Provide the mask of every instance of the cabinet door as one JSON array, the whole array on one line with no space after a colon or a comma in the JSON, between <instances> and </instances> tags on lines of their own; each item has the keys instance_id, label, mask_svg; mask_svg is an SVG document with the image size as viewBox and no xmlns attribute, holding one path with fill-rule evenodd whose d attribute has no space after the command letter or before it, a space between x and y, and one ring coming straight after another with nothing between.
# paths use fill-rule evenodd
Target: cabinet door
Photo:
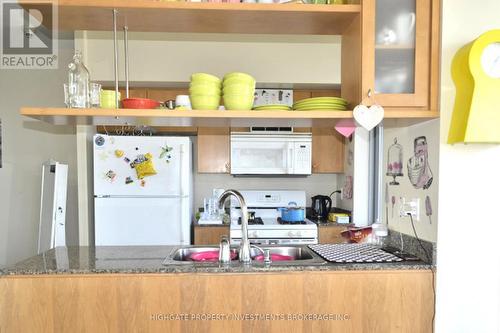
<instances>
[{"instance_id":1,"label":"cabinet door","mask_svg":"<svg viewBox=\"0 0 500 333\"><path fill-rule=\"evenodd\" d=\"M229 173L230 169L230 141L229 128L210 128L200 127L198 128L197 147L197 165L199 173Z\"/></svg>"},{"instance_id":2,"label":"cabinet door","mask_svg":"<svg viewBox=\"0 0 500 333\"><path fill-rule=\"evenodd\" d=\"M337 132L334 128L312 128L312 173L339 173L343 172L344 166L344 139L342 135Z\"/></svg>"},{"instance_id":3,"label":"cabinet door","mask_svg":"<svg viewBox=\"0 0 500 333\"><path fill-rule=\"evenodd\" d=\"M215 245L219 244L221 236L225 235L229 237L229 226L202 226L196 225L194 228L194 245Z\"/></svg>"},{"instance_id":4,"label":"cabinet door","mask_svg":"<svg viewBox=\"0 0 500 333\"><path fill-rule=\"evenodd\" d=\"M363 56L363 89L363 95L367 96L369 90L375 93L375 101L383 106L396 107L429 107L430 67L431 20L431 0L374 0L363 2Z\"/></svg>"}]
</instances>

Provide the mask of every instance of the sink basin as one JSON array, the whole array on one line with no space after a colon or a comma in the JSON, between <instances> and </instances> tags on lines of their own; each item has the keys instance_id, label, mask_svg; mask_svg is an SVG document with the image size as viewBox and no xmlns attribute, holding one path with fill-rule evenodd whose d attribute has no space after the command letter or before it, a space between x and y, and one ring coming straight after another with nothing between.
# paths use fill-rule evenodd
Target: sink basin
<instances>
[{"instance_id":1,"label":"sink basin","mask_svg":"<svg viewBox=\"0 0 500 333\"><path fill-rule=\"evenodd\" d=\"M198 260L195 258L202 258L202 254L210 254L219 251L219 247L185 247L177 249L171 256L171 259L175 261L201 261L201 262L205 261L209 262L214 260ZM236 253L238 251L232 250Z\"/></svg>"},{"instance_id":2,"label":"sink basin","mask_svg":"<svg viewBox=\"0 0 500 333\"><path fill-rule=\"evenodd\" d=\"M266 247L259 247L265 250L270 249L271 258L275 261L278 261L281 256L283 261L290 260L292 261L297 260L310 260L314 258L307 248L300 247L286 246L278 246L274 247L268 246ZM250 252L252 259L262 256L262 252L256 248L252 247ZM285 259L290 258L292 259Z\"/></svg>"},{"instance_id":3,"label":"sink basin","mask_svg":"<svg viewBox=\"0 0 500 333\"><path fill-rule=\"evenodd\" d=\"M269 248L272 260L272 265L296 265L323 264L326 262L316 255L306 246L260 246L261 249L266 250ZM213 253L219 251L219 247L211 246L187 246L175 249L170 256L165 259L164 264L184 263L189 264L218 264L218 260L213 260ZM253 246L250 253L252 258L252 264L263 264L262 259L262 252ZM233 259L233 263L238 263L237 258L238 248L233 248L231 249L236 255ZM205 253L208 260L194 260L192 259L204 258Z\"/></svg>"}]
</instances>

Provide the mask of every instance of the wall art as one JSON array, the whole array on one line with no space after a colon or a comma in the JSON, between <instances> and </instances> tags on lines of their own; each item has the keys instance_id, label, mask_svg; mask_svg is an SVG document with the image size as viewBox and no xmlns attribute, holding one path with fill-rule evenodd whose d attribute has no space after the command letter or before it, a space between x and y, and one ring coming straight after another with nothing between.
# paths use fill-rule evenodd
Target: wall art
<instances>
[{"instance_id":1,"label":"wall art","mask_svg":"<svg viewBox=\"0 0 500 333\"><path fill-rule=\"evenodd\" d=\"M428 156L428 149L427 140L425 136L419 136L414 141L414 155L409 159L407 164L408 174L409 179L414 188L418 189L422 188L427 189L431 186L433 179L433 175L429 165Z\"/></svg>"},{"instance_id":2,"label":"wall art","mask_svg":"<svg viewBox=\"0 0 500 333\"><path fill-rule=\"evenodd\" d=\"M386 175L391 177L394 179L388 184L393 185L401 185L395 178L403 176L403 147L397 142L397 138L394 138L393 144L388 148L387 155L387 168Z\"/></svg>"}]
</instances>

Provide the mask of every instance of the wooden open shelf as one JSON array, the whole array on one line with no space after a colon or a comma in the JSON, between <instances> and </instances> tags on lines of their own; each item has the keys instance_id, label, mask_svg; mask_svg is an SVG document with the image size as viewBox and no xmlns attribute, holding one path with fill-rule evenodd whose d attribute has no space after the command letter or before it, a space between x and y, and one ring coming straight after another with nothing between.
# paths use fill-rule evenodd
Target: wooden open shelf
<instances>
[{"instance_id":1,"label":"wooden open shelf","mask_svg":"<svg viewBox=\"0 0 500 333\"><path fill-rule=\"evenodd\" d=\"M71 125L75 124L98 125L124 125L122 124L157 126L231 126L236 127L243 126L279 126L312 127L331 127L340 119L352 119L352 111L277 111L273 110L255 111L251 110L245 111L194 110L184 111L161 109L98 109L38 108L25 107L20 110L22 115L47 122L56 125ZM423 120L438 117L438 112L407 110L386 110L385 119L410 118L417 120Z\"/></svg>"},{"instance_id":2,"label":"wooden open shelf","mask_svg":"<svg viewBox=\"0 0 500 333\"><path fill-rule=\"evenodd\" d=\"M277 34L303 34L336 35L342 34L351 23L355 17L360 15L362 5L327 5L299 4L215 3L171 2L148 0L57 0L59 23L60 31L89 30L112 31L112 9L118 9L118 24L120 28L127 24L130 31L155 32L236 33ZM44 6L41 11L49 10L49 6Z\"/></svg>"}]
</instances>

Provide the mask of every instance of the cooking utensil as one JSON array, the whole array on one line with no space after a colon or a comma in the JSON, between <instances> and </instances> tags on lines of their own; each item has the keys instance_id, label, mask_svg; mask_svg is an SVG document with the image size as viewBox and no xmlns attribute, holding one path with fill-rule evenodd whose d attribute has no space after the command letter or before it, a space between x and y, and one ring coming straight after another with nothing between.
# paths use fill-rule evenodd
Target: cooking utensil
<instances>
[{"instance_id":1,"label":"cooking utensil","mask_svg":"<svg viewBox=\"0 0 500 333\"><path fill-rule=\"evenodd\" d=\"M305 209L302 207L298 207L296 202L289 202L287 207L281 207L276 209L281 212L281 218L284 222L288 222L291 223L304 221L305 217Z\"/></svg>"},{"instance_id":2,"label":"cooking utensil","mask_svg":"<svg viewBox=\"0 0 500 333\"><path fill-rule=\"evenodd\" d=\"M332 207L332 199L328 196L321 195L317 195L313 197L312 198L312 205L311 207L313 215L316 219L321 220L326 220L330 211Z\"/></svg>"},{"instance_id":3,"label":"cooking utensil","mask_svg":"<svg viewBox=\"0 0 500 333\"><path fill-rule=\"evenodd\" d=\"M122 104L123 108L130 109L153 109L159 106L160 104L159 102L151 99L143 98L126 98L122 100Z\"/></svg>"}]
</instances>

